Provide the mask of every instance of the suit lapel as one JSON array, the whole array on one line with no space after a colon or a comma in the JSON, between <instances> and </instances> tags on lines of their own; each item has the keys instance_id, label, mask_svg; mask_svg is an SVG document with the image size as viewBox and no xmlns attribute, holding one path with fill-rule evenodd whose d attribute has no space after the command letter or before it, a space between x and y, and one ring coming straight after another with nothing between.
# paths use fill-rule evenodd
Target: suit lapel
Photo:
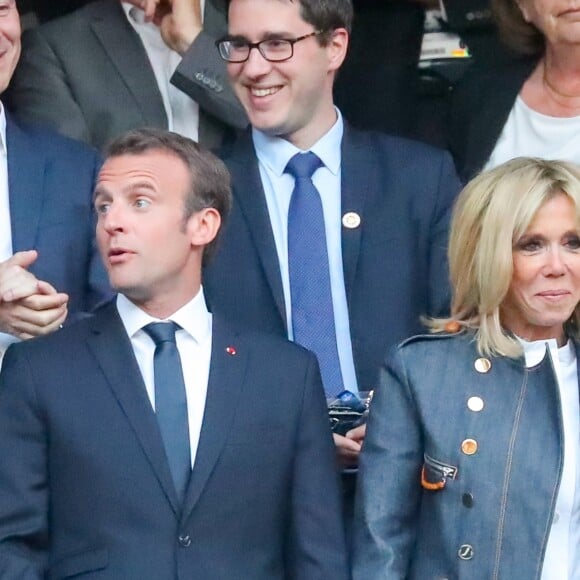
<instances>
[{"instance_id":1,"label":"suit lapel","mask_svg":"<svg viewBox=\"0 0 580 580\"><path fill-rule=\"evenodd\" d=\"M8 185L13 252L35 248L38 228L44 200L44 178L46 159L44 152L37 147L29 135L20 129L7 114L7 126L6 130L7 148Z\"/></svg>"},{"instance_id":2,"label":"suit lapel","mask_svg":"<svg viewBox=\"0 0 580 580\"><path fill-rule=\"evenodd\" d=\"M268 283L270 287L275 303L285 326L286 326L286 314L281 273L270 218L259 171L257 159L249 130L235 143L231 158L227 159L228 166L231 172L234 186L234 195L246 220Z\"/></svg>"},{"instance_id":3,"label":"suit lapel","mask_svg":"<svg viewBox=\"0 0 580 580\"><path fill-rule=\"evenodd\" d=\"M228 328L218 316L214 315L213 320L212 350L206 402L198 449L182 512L182 521L185 522L194 508L212 472L224 445L229 436L242 391L249 352L239 343L237 334Z\"/></svg>"},{"instance_id":4,"label":"suit lapel","mask_svg":"<svg viewBox=\"0 0 580 580\"><path fill-rule=\"evenodd\" d=\"M169 126L163 102L154 73L143 45L138 35L128 22L120 2L107 2L101 4L102 8L99 15L91 22L91 28L108 57L124 81L142 113L145 124L156 126Z\"/></svg>"},{"instance_id":5,"label":"suit lapel","mask_svg":"<svg viewBox=\"0 0 580 580\"><path fill-rule=\"evenodd\" d=\"M342 226L342 246L344 277L347 299L350 307L350 298L355 277L361 242L361 231L364 226L364 209L370 185L374 181L377 168L372 159L373 148L367 135L352 129L345 123L344 134L341 149L341 216L353 212L360 218L360 226L351 228Z\"/></svg>"},{"instance_id":6,"label":"suit lapel","mask_svg":"<svg viewBox=\"0 0 580 580\"><path fill-rule=\"evenodd\" d=\"M176 515L181 513L155 415L150 403L132 347L116 309L115 301L112 301L100 310L93 318L92 334L88 338L88 345L107 380L109 385L135 433L162 488Z\"/></svg>"}]
</instances>

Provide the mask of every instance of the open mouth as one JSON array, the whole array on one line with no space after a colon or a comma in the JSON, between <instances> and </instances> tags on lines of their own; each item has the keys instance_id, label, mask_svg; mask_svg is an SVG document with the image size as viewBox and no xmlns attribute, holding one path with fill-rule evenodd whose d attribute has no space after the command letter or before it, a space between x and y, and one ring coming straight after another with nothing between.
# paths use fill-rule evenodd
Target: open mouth
<instances>
[{"instance_id":1,"label":"open mouth","mask_svg":"<svg viewBox=\"0 0 580 580\"><path fill-rule=\"evenodd\" d=\"M134 253L124 248L111 248L108 253L108 258L111 263L117 263L122 261L128 256Z\"/></svg>"}]
</instances>

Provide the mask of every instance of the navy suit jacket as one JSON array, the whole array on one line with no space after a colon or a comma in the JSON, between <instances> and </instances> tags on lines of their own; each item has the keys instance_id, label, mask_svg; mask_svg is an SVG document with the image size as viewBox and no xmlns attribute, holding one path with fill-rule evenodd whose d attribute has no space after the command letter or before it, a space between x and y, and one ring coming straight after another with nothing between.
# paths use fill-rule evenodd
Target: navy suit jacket
<instances>
[{"instance_id":1,"label":"navy suit jacket","mask_svg":"<svg viewBox=\"0 0 580 580\"><path fill-rule=\"evenodd\" d=\"M6 353L0 380L0 573L2 580L58 579L85 575L105 580L205 580L348 579L332 439L328 428L325 401L316 360L310 353L286 341L252 332L236 332L214 315L211 362L206 404L195 465L183 505L178 503L158 426L130 343L114 304L110 302L92 316L49 336L13 345Z\"/></svg>"},{"instance_id":2,"label":"navy suit jacket","mask_svg":"<svg viewBox=\"0 0 580 580\"><path fill-rule=\"evenodd\" d=\"M7 115L7 152L9 196L13 252L36 249L39 257L29 270L38 278L47 281L59 291L69 293L69 313L88 312L111 294L107 277L94 243L94 213L92 209L92 198L95 181L101 162L97 153L90 148L54 133L18 125Z\"/></svg>"},{"instance_id":3,"label":"navy suit jacket","mask_svg":"<svg viewBox=\"0 0 580 580\"><path fill-rule=\"evenodd\" d=\"M342 227L342 253L354 359L359 389L365 390L376 387L379 368L387 348L422 329L420 315L443 314L448 311L449 289L446 253L450 207L460 187L449 154L425 145L376 133L361 132L345 126L342 148L342 214L355 211L361 218L360 226L353 229ZM223 156L232 174L234 197L233 210L224 230L217 254L205 271L204 286L209 302L230 318L260 329L286 336L286 317L280 269L267 207L251 137L249 133Z\"/></svg>"}]
</instances>

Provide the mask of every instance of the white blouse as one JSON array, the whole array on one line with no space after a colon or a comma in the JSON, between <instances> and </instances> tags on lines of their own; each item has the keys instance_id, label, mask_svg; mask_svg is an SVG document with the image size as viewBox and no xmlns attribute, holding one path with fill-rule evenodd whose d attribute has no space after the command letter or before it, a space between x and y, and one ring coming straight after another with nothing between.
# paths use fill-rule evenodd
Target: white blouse
<instances>
[{"instance_id":1,"label":"white blouse","mask_svg":"<svg viewBox=\"0 0 580 580\"><path fill-rule=\"evenodd\" d=\"M580 164L580 116L572 117L553 117L539 113L527 106L519 95L510 113L506 123L491 155L484 168L489 169L515 157L528 156L554 160L564 160Z\"/></svg>"},{"instance_id":2,"label":"white blouse","mask_svg":"<svg viewBox=\"0 0 580 580\"><path fill-rule=\"evenodd\" d=\"M564 346L558 349L556 339L542 340L530 342L519 339L523 346L526 360L526 366L530 367L540 363L548 346L556 374L561 403L564 435L564 462L561 482L556 502L555 510L543 564L541 580L570 580L580 578L580 492L579 468L580 464L580 408L578 374L575 348L570 341Z\"/></svg>"}]
</instances>

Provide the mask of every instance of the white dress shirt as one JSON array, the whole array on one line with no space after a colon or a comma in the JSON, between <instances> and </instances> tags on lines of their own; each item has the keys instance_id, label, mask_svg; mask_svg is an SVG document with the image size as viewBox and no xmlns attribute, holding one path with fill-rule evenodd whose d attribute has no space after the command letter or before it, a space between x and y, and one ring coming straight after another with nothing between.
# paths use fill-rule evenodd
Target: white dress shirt
<instances>
[{"instance_id":1,"label":"white dress shirt","mask_svg":"<svg viewBox=\"0 0 580 580\"><path fill-rule=\"evenodd\" d=\"M342 256L341 229L341 146L344 126L341 114L337 109L338 120L323 137L308 150L318 155L324 165L314 173L312 180L321 195L325 225L333 306L340 364L345 388L355 393L358 392L352 349ZM260 173L267 204L281 271L287 320L288 338L293 340L290 288L288 260L288 210L295 182L291 175L283 173L288 161L297 153L302 152L287 140L267 135L253 128L252 134L258 160Z\"/></svg>"},{"instance_id":2,"label":"white dress shirt","mask_svg":"<svg viewBox=\"0 0 580 580\"><path fill-rule=\"evenodd\" d=\"M212 316L207 309L202 288L194 298L167 319L176 323L182 328L176 332L176 343L180 355L187 399L191 460L192 468L195 462L205 407L211 355L212 327ZM117 309L130 340L142 375L151 405L155 410L154 363L155 344L152 339L142 328L152 322L161 322L139 308L120 293L117 297Z\"/></svg>"},{"instance_id":3,"label":"white dress shirt","mask_svg":"<svg viewBox=\"0 0 580 580\"><path fill-rule=\"evenodd\" d=\"M556 339L529 342L519 339L524 348L526 367L534 366L542 360L548 346L556 374L562 411L564 443L564 461L561 480L556 502L555 511L543 563L541 580L575 580L580 578L580 492L580 411L578 373L575 349L571 342L558 349Z\"/></svg>"},{"instance_id":4,"label":"white dress shirt","mask_svg":"<svg viewBox=\"0 0 580 580\"><path fill-rule=\"evenodd\" d=\"M143 44L154 72L159 90L161 94L168 121L168 129L181 134L198 142L199 128L199 107L197 103L184 93L171 84L170 80L181 60L181 56L166 45L161 36L159 29L155 24L144 22L144 12L140 9L124 1L122 5L129 22L139 36ZM201 0L201 10L203 16L205 1Z\"/></svg>"},{"instance_id":5,"label":"white dress shirt","mask_svg":"<svg viewBox=\"0 0 580 580\"><path fill-rule=\"evenodd\" d=\"M6 139L6 115L1 102L0 105L0 262L3 262L10 258L13 254L11 223L8 184L7 150ZM0 366L5 352L9 345L19 340L10 334L0 333Z\"/></svg>"}]
</instances>

